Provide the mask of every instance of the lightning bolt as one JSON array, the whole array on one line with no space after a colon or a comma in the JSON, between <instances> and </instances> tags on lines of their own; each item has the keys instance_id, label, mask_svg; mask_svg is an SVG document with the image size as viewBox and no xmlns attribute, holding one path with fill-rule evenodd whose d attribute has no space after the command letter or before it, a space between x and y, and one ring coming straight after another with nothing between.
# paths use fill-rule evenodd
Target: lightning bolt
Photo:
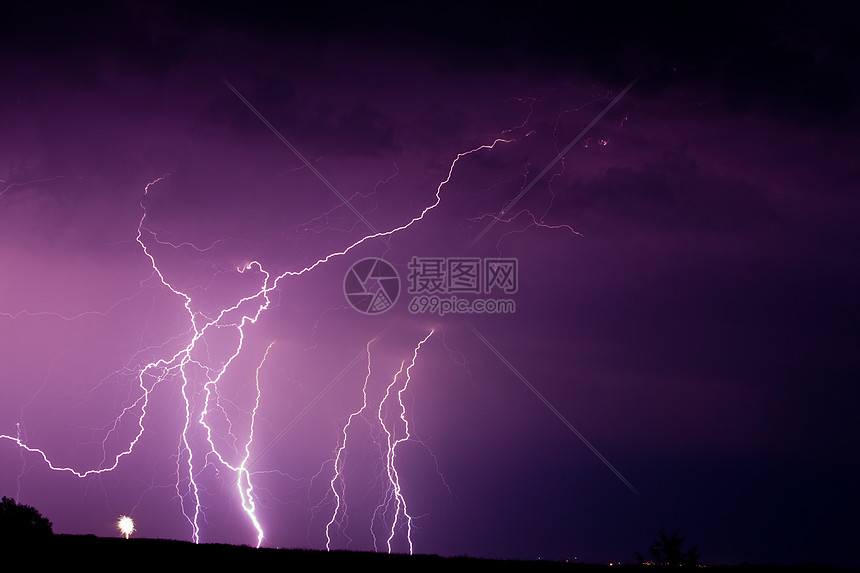
<instances>
[{"instance_id":1,"label":"lightning bolt","mask_svg":"<svg viewBox=\"0 0 860 573\"><path fill-rule=\"evenodd\" d=\"M406 501L402 491L399 475L395 464L397 446L410 439L409 425L406 415L406 408L403 402L403 394L408 387L411 377L411 370L414 366L417 359L420 348L433 334L432 330L415 348L409 366L404 370L405 361L401 363L401 367L388 387L378 409L378 418L386 436L385 466L389 486L382 502L375 511L374 516L380 515L393 504L392 517L388 536L386 542L388 553L392 552L392 542L397 532L398 522L401 518L405 521L406 533L406 538L409 548L409 553L413 554L412 529L413 518L408 512ZM386 423L383 413L383 408L390 397L393 401L396 394L396 407L398 414L393 422ZM402 424L402 434L397 438L397 429L394 424L398 418ZM393 393L398 378L401 379L400 389Z\"/></svg>"},{"instance_id":2,"label":"lightning bolt","mask_svg":"<svg viewBox=\"0 0 860 573\"><path fill-rule=\"evenodd\" d=\"M409 384L412 369L417 359L421 347L435 331L431 330L415 347L409 366L403 361L379 402L376 412L376 428L381 430L380 437L384 432L384 437L379 443L382 461L384 486L381 500L372 515L370 527L374 548L378 550L378 541L375 531L378 527L375 523L381 523L387 536L385 542L388 553L393 552L392 543L397 532L399 522L404 520L406 528L406 539L410 554L414 551L412 540L412 517L408 512L395 463L397 446L411 438L403 396ZM372 374L370 348L372 341L367 345L367 368L362 391L362 404L357 410L350 414L341 431L341 435L334 462L334 474L330 482L330 488L335 500L335 506L326 528L326 550L332 550L332 529L336 525L344 530L346 515L346 502L344 498L344 470L343 466L349 431L355 419L363 416L369 408L368 397L368 385ZM390 525L385 524L386 515L390 520ZM402 423L402 430L395 427ZM390 419L393 411L395 420Z\"/></svg>"},{"instance_id":3,"label":"lightning bolt","mask_svg":"<svg viewBox=\"0 0 860 573\"><path fill-rule=\"evenodd\" d=\"M373 341L369 341L366 347L367 363L367 369L362 390L362 406L357 410L350 414L341 432L342 436L334 462L334 474L330 482L331 491L335 497L336 503L330 520L326 526L326 549L331 551L331 530L336 522L341 525L346 512L345 500L343 498L344 489L343 468L343 459L347 444L348 432L355 418L361 416L368 406L368 399L367 395L368 385L372 371L370 349Z\"/></svg>"},{"instance_id":4,"label":"lightning bolt","mask_svg":"<svg viewBox=\"0 0 860 573\"><path fill-rule=\"evenodd\" d=\"M174 353L148 362L137 369L136 380L137 397L118 414L108 433L113 432L125 418L132 417L137 429L124 448L98 466L84 469L54 463L46 451L24 441L19 423L14 434L0 434L0 441L10 441L25 451L36 455L50 470L69 473L79 478L107 473L116 469L123 459L133 452L146 430L151 396L155 388L168 381L178 382L184 406L184 421L176 449L176 493L182 514L190 526L192 542L200 543L201 520L205 519L198 474L215 461L236 474L242 507L257 533L257 545L266 537L256 515L249 457L253 440L253 426L260 400L259 371L263 363L257 368L256 399L250 418L248 436L238 460L234 462L216 441L211 419L215 411L223 412L219 399L218 386L234 361L243 351L247 327L257 322L262 313L270 307L272 294L285 279L299 277L373 239L389 237L421 221L440 204L443 187L450 181L459 162L465 157L514 140L498 138L491 142L457 154L450 165L446 178L437 185L434 201L405 223L389 230L370 233L338 251L332 252L302 268L273 275L255 260L238 267L237 273L254 272L258 277L259 288L234 300L233 304L211 315L196 309L192 296L171 282L160 267L149 243L164 247L177 248L189 245L198 250L207 250L188 243L177 244L162 240L147 227L146 199L158 184L170 176L166 174L146 184L139 202L141 213L134 238L151 267L153 277L182 303L187 320L187 343ZM223 362L216 363L207 355L207 336L230 330L236 338L230 352ZM197 428L202 428L206 445L201 452L194 446ZM393 450L399 441L391 443L391 461L393 465ZM398 484L396 499L403 504ZM21 314L6 315L14 319Z\"/></svg>"},{"instance_id":5,"label":"lightning bolt","mask_svg":"<svg viewBox=\"0 0 860 573\"><path fill-rule=\"evenodd\" d=\"M132 394L104 433L102 462L83 469L54 462L46 451L27 441L20 421L13 434L0 434L0 441L9 442L40 459L50 470L70 474L81 479L112 472L137 448L151 420L151 400L156 387L174 385L178 388L184 417L176 439L174 488L180 511L188 525L192 542L200 543L205 516L204 487L199 477L206 469L221 468L233 473L242 510L255 533L258 548L267 539L257 511L258 496L251 467L262 455L255 446L255 427L262 397L260 377L274 344L269 344L258 361L254 376L253 403L242 426L228 414L228 401L222 394L223 382L246 347L247 332L272 305L273 294L287 281L303 276L377 238L387 243L389 238L425 220L442 202L442 192L463 159L517 140L503 136L455 155L444 178L436 187L434 198L403 224L379 232L350 204L350 200L343 196L228 83L224 82L304 163L330 189L368 226L370 232L344 247L328 253L305 266L276 272L267 270L256 259L241 265L234 271L249 277L244 290L216 310L204 309L190 291L171 279L155 253L160 249L192 248L200 253L214 248L221 239L206 246L166 240L148 225L147 199L170 174L163 175L146 184L139 202L140 214L134 239L151 271L145 282L169 293L182 309L182 322L177 331L160 345L145 349L154 354L127 368L133 377ZM398 534L403 532L410 554L413 550L413 517L409 512L398 472L397 449L412 437L404 399L420 350L433 334L432 330L415 347L410 361L403 360L376 409L385 492L371 519L370 527L376 548L376 531L383 529L382 543L391 552ZM342 428L334 460L334 475L328 483L336 504L326 527L326 547L333 545L332 531L346 519L343 479L343 463L351 424L369 410L368 385L371 376L370 343L366 346L367 368L360 408L351 414ZM540 173L518 193L471 243L476 243L497 222L510 222L522 215L531 216L531 226L577 231L567 225L549 225L527 210L510 216L515 205L632 86L632 82ZM90 314L105 315L127 298L102 311L90 311L70 317L50 312L0 313L4 318L44 315L72 321ZM109 456L107 440L131 419L132 435ZM3 196L22 184L6 184L0 191ZM396 174L378 182L377 187L390 181ZM331 212L307 222L308 227Z\"/></svg>"},{"instance_id":6,"label":"lightning bolt","mask_svg":"<svg viewBox=\"0 0 860 573\"><path fill-rule=\"evenodd\" d=\"M546 214L540 218L531 211L527 209L523 209L514 214L506 216L499 214L486 213L478 217L468 218L466 219L473 222L477 222L487 219L491 220L492 224L501 223L509 224L521 218L526 220L526 224L518 229L506 231L502 234L496 242L496 249L500 257L502 252L501 245L502 241L507 237L511 235L524 233L534 228L538 228L550 230L565 230L576 236L583 237L582 233L578 231L568 224L550 224L543 221Z\"/></svg>"}]
</instances>

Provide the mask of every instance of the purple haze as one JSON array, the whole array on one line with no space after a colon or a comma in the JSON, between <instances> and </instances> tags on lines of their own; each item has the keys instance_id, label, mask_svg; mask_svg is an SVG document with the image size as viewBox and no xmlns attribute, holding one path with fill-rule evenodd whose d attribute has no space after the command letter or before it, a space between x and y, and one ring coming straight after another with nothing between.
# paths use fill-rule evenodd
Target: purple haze
<instances>
[{"instance_id":1,"label":"purple haze","mask_svg":"<svg viewBox=\"0 0 860 573\"><path fill-rule=\"evenodd\" d=\"M852 8L835 3L826 14L803 8L666 12L539 4L521 9L478 4L463 8L420 3L391 11L331 5L290 11L182 8L172 12L123 3L94 3L87 8L15 7L0 27L3 74L0 113L0 435L0 494L34 506L53 521L55 532L116 536L115 519L131 514L140 536L191 540L181 440L185 418L180 376L168 377L152 391L141 438L113 471L81 478L52 470L10 438L43 450L55 465L82 471L109 466L135 435L140 406L114 421L140 397L139 369L188 345L192 331L183 299L162 285L136 237L145 206L143 241L167 281L190 298L202 321L260 289L261 273L235 270L253 260L274 276L301 269L373 232L403 226L441 198L423 219L383 240L374 238L299 277L284 277L255 324L246 325L242 352L218 383L226 418L212 415L219 443L237 453L247 435L257 367L273 342L259 375L261 397L250 451L256 506L267 546L324 548L334 504L329 481L344 422L361 406L367 342L386 330L371 350L370 397L378 401L399 366L431 329L404 395L413 439L398 450L401 485L413 518L415 552L500 558L632 561L662 529L679 528L707 563L814 561L856 566L858 438L858 210L856 45L844 27ZM410 314L406 291L391 310L375 316L360 315L344 299L343 278L353 262L379 256L396 266L405 287L411 257L515 257L520 275L515 314ZM380 490L371 424L358 425L344 461L348 511L332 547L372 550L371 521ZM196 458L201 504L200 541L254 545L257 537L235 489L236 473ZM637 496L476 336L476 330L636 488ZM210 365L222 364L236 344L235 330L212 331L193 357ZM499 214L634 78L638 83L505 213ZM333 192L224 84L226 79L338 192ZM191 420L194 456L205 454L202 431ZM201 408L202 379L197 371L192 407Z\"/></svg>"}]
</instances>

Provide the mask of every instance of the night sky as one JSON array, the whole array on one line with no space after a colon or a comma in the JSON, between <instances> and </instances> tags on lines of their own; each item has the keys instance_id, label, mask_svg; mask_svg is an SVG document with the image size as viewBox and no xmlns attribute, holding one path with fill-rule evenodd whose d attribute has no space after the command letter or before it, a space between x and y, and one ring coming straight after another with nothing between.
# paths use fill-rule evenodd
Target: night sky
<instances>
[{"instance_id":1,"label":"night sky","mask_svg":"<svg viewBox=\"0 0 860 573\"><path fill-rule=\"evenodd\" d=\"M387 400L383 415L399 440L394 461L416 553L503 558L631 562L663 530L679 529L706 563L825 563L860 567L859 418L860 222L856 9L849 2L630 6L592 3L449 4L262 6L183 2L145 7L129 2L4 5L0 32L0 494L35 507L54 522L54 532L114 536L119 515L133 516L139 536L256 545L258 532L242 507L235 468L246 456L263 547L322 548L342 549L386 551L394 505L379 506L390 484L379 401L423 338L398 410ZM410 260L515 260L516 290L458 294L460 299L512 300L514 313L410 313ZM354 263L374 256L391 264L400 280L399 299L384 312L360 313L346 299L344 278ZM391 551L409 551L402 513L391 540Z\"/></svg>"}]
</instances>

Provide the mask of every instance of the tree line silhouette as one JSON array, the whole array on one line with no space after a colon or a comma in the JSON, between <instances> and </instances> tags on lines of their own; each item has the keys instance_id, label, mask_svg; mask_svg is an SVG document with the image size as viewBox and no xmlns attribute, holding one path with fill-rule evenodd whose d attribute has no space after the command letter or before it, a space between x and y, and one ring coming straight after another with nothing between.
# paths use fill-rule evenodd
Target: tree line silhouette
<instances>
[{"instance_id":1,"label":"tree line silhouette","mask_svg":"<svg viewBox=\"0 0 860 573\"><path fill-rule=\"evenodd\" d=\"M0 539L8 542L25 541L34 541L53 535L52 522L31 506L17 503L13 498L9 498L4 496L0 502Z\"/></svg>"}]
</instances>

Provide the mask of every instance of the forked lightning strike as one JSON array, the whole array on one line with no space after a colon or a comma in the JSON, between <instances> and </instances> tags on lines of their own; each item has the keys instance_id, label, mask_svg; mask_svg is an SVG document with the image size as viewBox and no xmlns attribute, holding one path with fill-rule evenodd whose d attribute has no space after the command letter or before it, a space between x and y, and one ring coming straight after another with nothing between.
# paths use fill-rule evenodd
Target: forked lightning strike
<instances>
[{"instance_id":1,"label":"forked lightning strike","mask_svg":"<svg viewBox=\"0 0 860 573\"><path fill-rule=\"evenodd\" d=\"M22 439L20 422L14 435L0 434L0 440L11 441L23 450L37 455L51 470L69 473L79 478L110 472L116 469L123 458L131 454L145 432L151 393L161 382L172 381L179 384L184 405L185 416L176 451L176 491L182 514L189 523L192 541L199 543L203 511L197 474L214 460L236 474L238 490L242 507L257 534L257 547L265 540L263 528L256 514L252 480L248 465L254 437L254 425L261 398L259 375L271 346L266 351L256 371L255 399L242 449L231 456L216 444L210 420L211 411L219 407L217 387L234 361L243 351L247 325L255 323L271 303L270 295L287 277L299 277L375 238L387 237L411 227L440 204L442 188L449 182L458 163L464 157L513 140L498 138L492 142L458 154L451 163L447 176L437 187L434 201L406 223L386 231L368 234L339 251L332 252L299 270L287 270L273 277L256 259L237 268L238 273L253 271L260 275L259 288L219 311L212 317L194 308L192 296L177 287L165 276L148 244L149 239L163 247L179 248L185 246L203 250L189 243L175 244L161 240L146 225L148 215L145 202L153 187L170 175L166 174L145 185L140 204L142 213L137 226L135 239L160 283L182 301L187 318L189 340L185 346L173 354L161 357L140 367L135 377L138 397L118 414L112 428L116 429L124 418L133 416L136 429L126 447L99 466L83 469L55 464L46 452ZM236 333L236 342L226 359L216 366L203 361L198 355L204 355L207 333L230 328ZM387 471L397 509L388 541L389 548L399 514L410 523L394 466L394 450L405 438L396 438L393 431L386 428L389 437ZM203 452L196 451L192 443L194 427L203 428L207 445ZM202 395L202 408L195 412L195 398ZM338 515L339 504L326 533ZM346 445L346 433L340 450Z\"/></svg>"},{"instance_id":2,"label":"forked lightning strike","mask_svg":"<svg viewBox=\"0 0 860 573\"><path fill-rule=\"evenodd\" d=\"M375 551L379 549L379 541L375 531L381 528L385 533L385 546L388 553L393 551L392 545L401 521L405 522L405 538L411 555L414 551L412 540L412 517L408 512L395 462L397 446L411 438L403 396L409 385L411 374L421 347L434 334L432 329L418 344L414 350L408 367L403 361L379 402L374 422L384 435L383 441L379 445L385 474L379 477L384 483L382 497L371 518L370 529ZM335 506L331 518L326 527L326 549L332 550L332 528L337 526L344 530L346 514L346 502L344 498L344 460L349 430L355 418L363 416L368 407L368 385L372 374L370 348L372 341L367 345L367 370L362 391L362 406L350 415L343 427L334 462L334 474L330 482L331 490L335 498Z\"/></svg>"},{"instance_id":3,"label":"forked lightning strike","mask_svg":"<svg viewBox=\"0 0 860 573\"><path fill-rule=\"evenodd\" d=\"M198 251L210 250L218 241L203 249L187 242L177 244L162 240L147 225L146 201L154 186L170 175L162 176L145 185L139 204L141 211L135 239L153 272L147 281L155 279L183 303L186 324L169 341L188 337L187 344L172 355L168 353L135 369L136 398L121 410L108 430L102 443L105 453L107 439L126 418L132 418L135 429L126 446L112 457L105 455L101 463L86 470L55 464L44 450L24 440L20 421L14 435L0 434L0 440L12 442L24 451L36 454L51 470L69 473L80 478L111 472L134 450L146 430L151 394L155 388L165 382L177 383L183 400L184 420L177 439L175 489L181 512L189 524L192 541L200 543L201 523L205 518L198 476L203 469L216 463L234 473L242 508L255 531L258 547L265 541L265 534L257 513L249 459L254 443L254 430L262 395L260 375L272 346L268 346L256 368L254 402L240 439L238 427L229 417L221 402L219 386L229 369L244 350L247 327L256 323L272 302L270 295L285 279L300 277L376 238L387 239L421 221L441 203L442 189L451 179L460 159L514 140L497 138L492 142L458 154L451 163L446 177L437 186L434 200L406 223L384 231L377 231L358 213L371 232L342 249L329 253L303 268L272 274L255 259L236 268L239 273L255 273L259 286L212 314L196 308L192 296L167 278L151 249L154 245L175 249L190 247ZM396 461L397 447L411 438L403 398L421 346L433 335L433 330L416 347L409 365L404 361L378 405L376 420L379 426L384 468L385 493L371 520L371 531L375 548L378 540L374 528L385 530L384 545L390 553L398 531L405 530L405 538L412 553L412 521L401 486ZM549 225L526 209L514 214L512 208L632 86L634 80L565 148L502 209L473 241L472 246L498 222L509 223L522 214L531 216L531 226L577 232L569 225ZM329 484L336 501L333 514L326 526L326 547L331 549L333 528L345 519L342 465L351 421L368 409L367 385L370 375L370 348L368 344L368 372L363 391L363 405L351 415L344 426L334 462L334 475ZM218 360L211 357L210 334L230 331L236 336ZM212 421L216 410L226 421L233 448L219 447ZM106 314L102 312L91 312L68 318L55 313L22 311L16 314L0 313L4 317L45 315L71 321L85 314ZM126 538L133 530L132 519L123 517L119 525ZM196 447L195 431L201 431L205 437L203 448ZM304 159L307 166L337 194L336 190ZM260 116L263 121L300 157L297 151ZM356 210L342 196L345 206ZM13 186L5 185L0 196Z\"/></svg>"},{"instance_id":4,"label":"forked lightning strike","mask_svg":"<svg viewBox=\"0 0 860 573\"><path fill-rule=\"evenodd\" d=\"M408 512L406 501L402 491L399 475L395 463L397 446L410 439L409 424L406 418L406 408L403 402L403 394L409 386L411 371L417 359L420 348L433 334L433 330L422 340L414 350L411 362L404 372L405 360L401 365L400 369L386 390L385 396L380 403L378 411L378 419L385 432L387 440L387 449L385 453L385 464L389 485L384 498L373 515L382 517L392 503L394 507L389 533L386 542L388 553L392 552L392 543L397 532L399 518L405 520L406 534L410 554L413 554L412 533L412 517ZM386 423L383 413L383 407L390 396L393 400L396 394L396 401L395 410L398 414L393 421ZM402 436L397 437L398 432L396 419L402 422ZM398 391L393 392L398 378L402 379Z\"/></svg>"}]
</instances>

